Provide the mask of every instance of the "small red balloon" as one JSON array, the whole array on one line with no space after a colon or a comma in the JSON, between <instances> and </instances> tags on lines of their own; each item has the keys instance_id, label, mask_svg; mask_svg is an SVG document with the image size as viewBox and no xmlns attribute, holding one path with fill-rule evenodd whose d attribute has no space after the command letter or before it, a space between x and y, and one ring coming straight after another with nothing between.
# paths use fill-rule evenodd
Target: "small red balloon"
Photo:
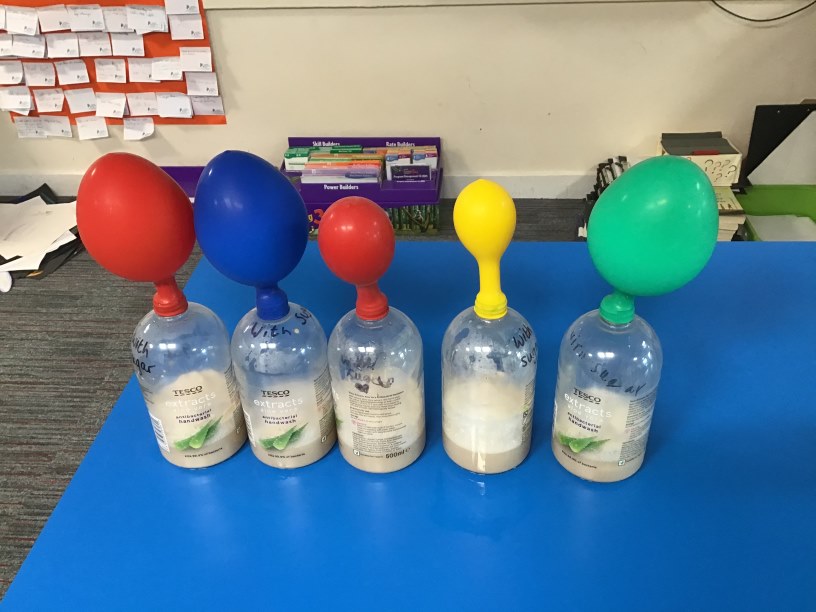
<instances>
[{"instance_id":1,"label":"small red balloon","mask_svg":"<svg viewBox=\"0 0 816 612\"><path fill-rule=\"evenodd\" d=\"M77 225L84 244L93 258L110 272L133 281L149 281L157 284L158 291L154 300L154 307L160 315L169 316L186 310L186 301L175 285L174 274L187 261L195 241L192 206L188 197L177 183L156 165L141 157L126 153L110 153L100 158L89 167L80 184L77 199Z\"/></svg>"},{"instance_id":2,"label":"small red balloon","mask_svg":"<svg viewBox=\"0 0 816 612\"><path fill-rule=\"evenodd\" d=\"M388 301L376 284L388 268L393 258L395 246L394 231L387 213L374 202L366 198L352 196L338 200L327 209L322 218L318 235L318 243L321 254L329 269L340 278L358 287L357 313L360 318L367 320L378 320L388 313Z\"/></svg>"}]
</instances>

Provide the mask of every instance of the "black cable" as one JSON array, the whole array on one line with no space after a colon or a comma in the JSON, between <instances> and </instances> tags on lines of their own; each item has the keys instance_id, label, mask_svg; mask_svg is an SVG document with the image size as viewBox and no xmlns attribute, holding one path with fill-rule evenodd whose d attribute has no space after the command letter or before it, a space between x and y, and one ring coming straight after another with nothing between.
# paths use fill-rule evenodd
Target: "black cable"
<instances>
[{"instance_id":1,"label":"black cable","mask_svg":"<svg viewBox=\"0 0 816 612\"><path fill-rule=\"evenodd\" d=\"M713 4L721 10L733 16L746 21L756 23L767 23L782 20L797 14L815 5L816 5L816 0L813 0L807 4L791 12L771 18L754 18L745 16L732 11L724 7L716 0L710 0Z\"/></svg>"}]
</instances>

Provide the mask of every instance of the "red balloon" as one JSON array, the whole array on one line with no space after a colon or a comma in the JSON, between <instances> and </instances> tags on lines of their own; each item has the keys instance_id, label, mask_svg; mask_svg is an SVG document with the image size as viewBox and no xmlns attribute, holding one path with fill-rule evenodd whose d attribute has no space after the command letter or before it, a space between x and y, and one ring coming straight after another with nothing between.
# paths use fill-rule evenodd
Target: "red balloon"
<instances>
[{"instance_id":1,"label":"red balloon","mask_svg":"<svg viewBox=\"0 0 816 612\"><path fill-rule=\"evenodd\" d=\"M388 268L393 258L395 246L394 231L387 213L374 202L366 198L353 196L338 200L327 209L322 218L318 235L318 243L321 254L329 269L338 277L358 287L357 313L362 319L375 320L387 315L388 310L387 299L377 286L377 282Z\"/></svg>"},{"instance_id":2,"label":"red balloon","mask_svg":"<svg viewBox=\"0 0 816 612\"><path fill-rule=\"evenodd\" d=\"M77 222L82 241L93 258L110 272L133 281L149 281L157 284L159 290L153 304L160 306L162 316L172 316L168 312L186 309L186 300L182 308L179 300L185 300L175 285L174 274L188 259L195 241L192 206L188 197L177 183L159 167L143 158L129 153L109 153L100 158L89 167L80 184L77 199Z\"/></svg>"}]
</instances>

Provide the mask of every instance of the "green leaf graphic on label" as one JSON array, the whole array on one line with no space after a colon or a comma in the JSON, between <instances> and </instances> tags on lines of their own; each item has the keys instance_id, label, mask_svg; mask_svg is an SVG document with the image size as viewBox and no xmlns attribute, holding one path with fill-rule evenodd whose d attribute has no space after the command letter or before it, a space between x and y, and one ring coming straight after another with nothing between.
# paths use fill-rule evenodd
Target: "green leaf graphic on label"
<instances>
[{"instance_id":1,"label":"green leaf graphic on label","mask_svg":"<svg viewBox=\"0 0 816 612\"><path fill-rule=\"evenodd\" d=\"M300 437L306 425L305 423L301 428L298 429L293 432L291 437L289 440L288 445L294 445Z\"/></svg>"},{"instance_id":2,"label":"green leaf graphic on label","mask_svg":"<svg viewBox=\"0 0 816 612\"><path fill-rule=\"evenodd\" d=\"M222 417L219 418L212 422L206 434L204 442L206 443L208 441L213 437L217 429L219 424Z\"/></svg>"},{"instance_id":3,"label":"green leaf graphic on label","mask_svg":"<svg viewBox=\"0 0 816 612\"><path fill-rule=\"evenodd\" d=\"M211 421L210 421L204 425L193 435L187 438L174 442L174 447L179 450L187 450L188 448L199 449L203 446L205 442L212 438L217 428L221 418Z\"/></svg>"},{"instance_id":4,"label":"green leaf graphic on label","mask_svg":"<svg viewBox=\"0 0 816 612\"><path fill-rule=\"evenodd\" d=\"M260 441L261 445L267 450L274 449L281 451L285 450L289 446L294 444L300 437L303 430L308 424L308 422L299 428L294 426L282 434L275 437L262 439Z\"/></svg>"},{"instance_id":5,"label":"green leaf graphic on label","mask_svg":"<svg viewBox=\"0 0 816 612\"><path fill-rule=\"evenodd\" d=\"M580 438L578 438L567 436L557 431L557 436L560 444L566 446L572 451L577 454L586 451L598 450L609 439L599 440L595 439L595 436Z\"/></svg>"},{"instance_id":6,"label":"green leaf graphic on label","mask_svg":"<svg viewBox=\"0 0 816 612\"><path fill-rule=\"evenodd\" d=\"M586 446L584 450L586 451L590 451L595 450L601 447L605 442L610 441L607 439L603 439L605 440L595 440L591 442Z\"/></svg>"}]
</instances>

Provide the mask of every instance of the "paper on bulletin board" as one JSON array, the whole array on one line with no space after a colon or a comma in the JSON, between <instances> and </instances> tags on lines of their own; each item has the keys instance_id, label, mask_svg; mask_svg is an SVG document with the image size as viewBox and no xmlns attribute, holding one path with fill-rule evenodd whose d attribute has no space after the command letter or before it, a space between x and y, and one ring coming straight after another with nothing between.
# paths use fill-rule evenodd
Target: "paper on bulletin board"
<instances>
[{"instance_id":1,"label":"paper on bulletin board","mask_svg":"<svg viewBox=\"0 0 816 612\"><path fill-rule=\"evenodd\" d=\"M98 93L174 93L187 94L187 85L184 79L173 81L130 83L122 83L98 81L94 56L75 58L85 63L91 83L82 83L59 85L62 90L81 89L91 87ZM177 57L181 55L181 48L201 48L205 54L210 48L210 38L202 1L198 0L198 8L202 19L203 37L199 40L173 40L170 32L151 32L143 35L145 58ZM196 115L190 118L153 116L154 124L210 124L226 124L226 115ZM91 2L75 1L71 4L76 5L100 6L104 9L116 8L123 9L129 0L95 0ZM16 5L35 9L54 5L54 0L14 0ZM95 111L73 114L66 104L58 115L70 117L71 123L76 123L76 117L95 116ZM164 0L138 0L138 5L165 6ZM43 62L54 63L54 58L41 60L25 59L26 62ZM123 119L107 118L108 124L121 124ZM38 116L37 110L32 109L28 116ZM113 55L108 58L113 59L123 56ZM215 68L215 62L211 60L213 72ZM32 87L34 93L39 87ZM68 31L59 34L70 34Z\"/></svg>"}]
</instances>

